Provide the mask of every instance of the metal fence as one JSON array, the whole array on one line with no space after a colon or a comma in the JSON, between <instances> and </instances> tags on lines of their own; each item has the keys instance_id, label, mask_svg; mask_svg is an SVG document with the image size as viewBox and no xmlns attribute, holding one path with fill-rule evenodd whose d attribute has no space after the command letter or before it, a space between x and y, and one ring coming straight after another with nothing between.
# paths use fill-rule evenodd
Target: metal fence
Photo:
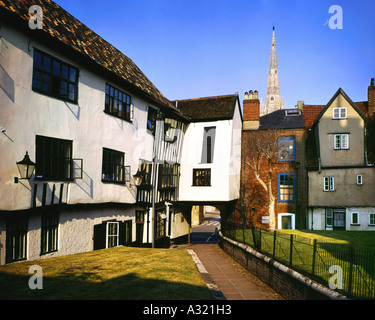
<instances>
[{"instance_id":1,"label":"metal fence","mask_svg":"<svg viewBox=\"0 0 375 320\"><path fill-rule=\"evenodd\" d=\"M339 292L344 295L353 299L375 299L375 251L367 249L355 247L345 244L327 242L282 232L273 231L244 227L237 224L227 223L221 223L221 230L223 235L238 242L241 242L274 259L316 281Z\"/></svg>"}]
</instances>

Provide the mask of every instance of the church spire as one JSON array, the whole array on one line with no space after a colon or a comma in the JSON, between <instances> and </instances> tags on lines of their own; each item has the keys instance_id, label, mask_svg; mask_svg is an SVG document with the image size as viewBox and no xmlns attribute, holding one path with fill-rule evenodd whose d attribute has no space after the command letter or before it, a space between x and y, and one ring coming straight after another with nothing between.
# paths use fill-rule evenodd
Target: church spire
<instances>
[{"instance_id":1,"label":"church spire","mask_svg":"<svg viewBox=\"0 0 375 320\"><path fill-rule=\"evenodd\" d=\"M281 101L280 97L279 86L278 70L276 50L275 31L275 27L273 24L273 33L272 38L271 55L270 60L268 77L267 92L266 100L263 107L262 114L267 114L279 109L285 108Z\"/></svg>"}]
</instances>

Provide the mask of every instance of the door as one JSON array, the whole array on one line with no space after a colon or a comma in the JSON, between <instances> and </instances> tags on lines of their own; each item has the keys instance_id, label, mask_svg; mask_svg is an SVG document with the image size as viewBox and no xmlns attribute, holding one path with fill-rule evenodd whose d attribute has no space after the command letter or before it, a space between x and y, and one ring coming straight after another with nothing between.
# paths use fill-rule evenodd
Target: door
<instances>
[{"instance_id":1,"label":"door","mask_svg":"<svg viewBox=\"0 0 375 320\"><path fill-rule=\"evenodd\" d=\"M282 216L282 229L292 229L292 217L290 216Z\"/></svg>"},{"instance_id":2,"label":"door","mask_svg":"<svg viewBox=\"0 0 375 320\"><path fill-rule=\"evenodd\" d=\"M333 224L334 222L333 229L336 230L345 230L345 210L341 209L334 209L333 214L333 220L334 218Z\"/></svg>"}]
</instances>

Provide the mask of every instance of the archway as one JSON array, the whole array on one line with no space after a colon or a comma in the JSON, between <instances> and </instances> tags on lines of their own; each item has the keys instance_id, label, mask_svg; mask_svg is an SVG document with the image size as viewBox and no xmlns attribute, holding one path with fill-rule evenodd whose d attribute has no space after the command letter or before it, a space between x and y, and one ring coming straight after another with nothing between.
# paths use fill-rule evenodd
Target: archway
<instances>
[{"instance_id":1,"label":"archway","mask_svg":"<svg viewBox=\"0 0 375 320\"><path fill-rule=\"evenodd\" d=\"M208 205L200 205L198 206L192 206L192 212L191 243L218 243L219 239L219 234L221 218L220 210L214 206Z\"/></svg>"}]
</instances>

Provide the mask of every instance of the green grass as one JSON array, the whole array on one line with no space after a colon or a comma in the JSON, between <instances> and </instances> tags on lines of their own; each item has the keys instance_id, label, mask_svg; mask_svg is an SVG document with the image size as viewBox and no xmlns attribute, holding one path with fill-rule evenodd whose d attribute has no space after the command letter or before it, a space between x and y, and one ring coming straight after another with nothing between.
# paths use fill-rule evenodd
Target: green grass
<instances>
[{"instance_id":1,"label":"green grass","mask_svg":"<svg viewBox=\"0 0 375 320\"><path fill-rule=\"evenodd\" d=\"M318 241L322 241L338 243L347 244L356 247L361 248L365 248L375 250L375 232L371 231L332 231L298 230L277 230L280 232L288 234L292 234L313 239L317 239Z\"/></svg>"},{"instance_id":2,"label":"green grass","mask_svg":"<svg viewBox=\"0 0 375 320\"><path fill-rule=\"evenodd\" d=\"M121 247L55 258L23 262L0 266L0 299L44 299L53 300L58 299L62 300L66 299L73 300L82 299L109 300L113 299L136 300L202 300L213 299L193 260L186 250L156 249ZM31 290L27 284L32 275L27 272L32 265L39 265L43 271L43 290Z\"/></svg>"},{"instance_id":3,"label":"green grass","mask_svg":"<svg viewBox=\"0 0 375 320\"><path fill-rule=\"evenodd\" d=\"M312 277L327 286L332 274L328 272L330 267L336 265L341 267L343 271L343 292L354 297L375 299L375 275L374 271L375 263L375 232L367 231L320 231L298 230L277 230L276 235L276 242L274 242L274 233L266 230L262 230L261 235L261 251L266 254L295 269ZM231 230L229 236L230 238L254 246L253 238L251 230ZM317 245L315 253L313 243L313 239L317 239ZM290 235L293 234L293 246L290 245ZM255 230L256 237L259 238L259 230ZM290 259L291 247L292 249L292 262ZM354 247L353 251L349 248Z\"/></svg>"}]
</instances>

